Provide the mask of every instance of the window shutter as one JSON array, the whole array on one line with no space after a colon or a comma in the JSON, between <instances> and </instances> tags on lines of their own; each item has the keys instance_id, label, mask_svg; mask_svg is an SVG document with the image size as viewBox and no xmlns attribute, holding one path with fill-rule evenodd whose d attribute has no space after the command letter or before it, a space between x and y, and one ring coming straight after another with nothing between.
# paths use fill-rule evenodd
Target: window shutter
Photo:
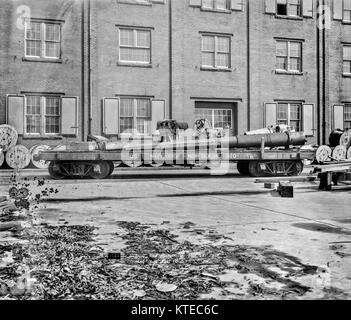
<instances>
[{"instance_id":1,"label":"window shutter","mask_svg":"<svg viewBox=\"0 0 351 320\"><path fill-rule=\"evenodd\" d=\"M265 127L272 126L276 126L277 122L277 103L266 103L265 106Z\"/></svg>"},{"instance_id":2,"label":"window shutter","mask_svg":"<svg viewBox=\"0 0 351 320\"><path fill-rule=\"evenodd\" d=\"M230 1L231 9L231 10L236 11L243 11L244 9L244 0L232 0Z\"/></svg>"},{"instance_id":3,"label":"window shutter","mask_svg":"<svg viewBox=\"0 0 351 320\"><path fill-rule=\"evenodd\" d=\"M342 20L343 18L343 0L333 0L333 18L336 20Z\"/></svg>"},{"instance_id":4,"label":"window shutter","mask_svg":"<svg viewBox=\"0 0 351 320\"><path fill-rule=\"evenodd\" d=\"M157 122L160 121L164 120L166 117L166 107L165 100L158 100L154 99L156 100L152 100L151 109L152 118L151 123L151 133L153 133L157 128Z\"/></svg>"},{"instance_id":5,"label":"window shutter","mask_svg":"<svg viewBox=\"0 0 351 320\"><path fill-rule=\"evenodd\" d=\"M275 14L276 12L276 0L265 0L265 12L268 14Z\"/></svg>"},{"instance_id":6,"label":"window shutter","mask_svg":"<svg viewBox=\"0 0 351 320\"><path fill-rule=\"evenodd\" d=\"M200 0L189 0L189 6L200 7L201 7L202 1Z\"/></svg>"},{"instance_id":7,"label":"window shutter","mask_svg":"<svg viewBox=\"0 0 351 320\"><path fill-rule=\"evenodd\" d=\"M14 127L18 133L19 134L23 134L24 132L24 128L25 106L25 96L21 95L8 95L7 98L6 115L7 113L7 124L8 124Z\"/></svg>"},{"instance_id":8,"label":"window shutter","mask_svg":"<svg viewBox=\"0 0 351 320\"><path fill-rule=\"evenodd\" d=\"M302 119L303 123L303 130L305 135L308 136L314 136L314 129L315 131L314 124L314 105L312 104L304 104L303 107L303 115Z\"/></svg>"},{"instance_id":9,"label":"window shutter","mask_svg":"<svg viewBox=\"0 0 351 320\"><path fill-rule=\"evenodd\" d=\"M333 110L333 129L344 129L344 105L334 105Z\"/></svg>"},{"instance_id":10,"label":"window shutter","mask_svg":"<svg viewBox=\"0 0 351 320\"><path fill-rule=\"evenodd\" d=\"M61 107L62 111L61 120L61 130L63 135L72 135L77 136L78 134L78 97L62 97L61 100Z\"/></svg>"},{"instance_id":11,"label":"window shutter","mask_svg":"<svg viewBox=\"0 0 351 320\"><path fill-rule=\"evenodd\" d=\"M119 133L119 98L104 98L103 101L103 133L107 135L118 135Z\"/></svg>"},{"instance_id":12,"label":"window shutter","mask_svg":"<svg viewBox=\"0 0 351 320\"><path fill-rule=\"evenodd\" d=\"M303 0L303 16L306 17L313 17L313 0Z\"/></svg>"}]
</instances>

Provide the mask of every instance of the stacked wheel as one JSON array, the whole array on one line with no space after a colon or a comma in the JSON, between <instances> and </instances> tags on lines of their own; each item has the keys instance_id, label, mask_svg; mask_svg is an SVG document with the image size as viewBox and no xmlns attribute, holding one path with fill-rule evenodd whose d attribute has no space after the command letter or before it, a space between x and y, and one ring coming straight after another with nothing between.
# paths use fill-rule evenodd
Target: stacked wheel
<instances>
[{"instance_id":1,"label":"stacked wheel","mask_svg":"<svg viewBox=\"0 0 351 320\"><path fill-rule=\"evenodd\" d=\"M46 145L36 145L32 147L29 150L31 157L31 161L34 166L35 167L39 169L48 169L50 163L49 161L41 160L35 160L34 157L40 153L38 152L50 150L51 148L50 146Z\"/></svg>"},{"instance_id":2,"label":"stacked wheel","mask_svg":"<svg viewBox=\"0 0 351 320\"><path fill-rule=\"evenodd\" d=\"M17 144L18 136L17 131L12 126L8 125L0 125L0 149L4 152L8 151L9 149L13 147Z\"/></svg>"},{"instance_id":3,"label":"stacked wheel","mask_svg":"<svg viewBox=\"0 0 351 320\"><path fill-rule=\"evenodd\" d=\"M6 153L6 161L9 166L13 169L23 169L27 167L30 164L31 158L29 151L27 148L21 145L16 145L18 146L11 147Z\"/></svg>"}]
</instances>

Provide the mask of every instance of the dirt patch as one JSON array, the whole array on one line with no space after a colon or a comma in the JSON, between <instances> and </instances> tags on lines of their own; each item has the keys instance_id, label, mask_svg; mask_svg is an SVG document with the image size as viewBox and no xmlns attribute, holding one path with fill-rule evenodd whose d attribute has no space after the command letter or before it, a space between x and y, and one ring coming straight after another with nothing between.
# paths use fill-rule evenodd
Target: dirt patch
<instances>
[{"instance_id":1,"label":"dirt patch","mask_svg":"<svg viewBox=\"0 0 351 320\"><path fill-rule=\"evenodd\" d=\"M345 230L342 228L331 226L323 224L315 223L296 223L292 225L298 228L310 231L313 231L327 233L336 234L351 235L351 231Z\"/></svg>"}]
</instances>

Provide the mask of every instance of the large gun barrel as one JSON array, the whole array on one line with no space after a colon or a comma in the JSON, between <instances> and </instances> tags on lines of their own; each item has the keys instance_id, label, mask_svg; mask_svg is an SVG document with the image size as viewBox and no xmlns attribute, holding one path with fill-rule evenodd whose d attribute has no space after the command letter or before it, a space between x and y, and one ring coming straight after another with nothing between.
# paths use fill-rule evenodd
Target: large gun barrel
<instances>
[{"instance_id":1,"label":"large gun barrel","mask_svg":"<svg viewBox=\"0 0 351 320\"><path fill-rule=\"evenodd\" d=\"M249 148L260 147L262 143L262 140L264 140L264 147L279 147L300 146L306 144L306 137L301 133L289 133L287 132L285 133L260 134L258 135L238 135L240 136L229 137L229 148ZM223 144L226 144L225 140L221 139Z\"/></svg>"}]
</instances>

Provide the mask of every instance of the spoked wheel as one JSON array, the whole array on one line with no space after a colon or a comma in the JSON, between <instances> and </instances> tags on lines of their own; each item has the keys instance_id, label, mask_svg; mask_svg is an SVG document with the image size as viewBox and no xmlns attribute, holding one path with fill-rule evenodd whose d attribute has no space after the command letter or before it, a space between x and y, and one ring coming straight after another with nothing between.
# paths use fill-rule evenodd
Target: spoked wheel
<instances>
[{"instance_id":1,"label":"spoked wheel","mask_svg":"<svg viewBox=\"0 0 351 320\"><path fill-rule=\"evenodd\" d=\"M50 162L48 169L50 176L56 180L61 180L65 178L67 176L62 172L60 164L57 162L52 162L54 161Z\"/></svg>"},{"instance_id":2,"label":"spoked wheel","mask_svg":"<svg viewBox=\"0 0 351 320\"><path fill-rule=\"evenodd\" d=\"M110 168L109 175L109 176L112 175L113 171L114 173L115 166L113 161L107 161L107 162Z\"/></svg>"},{"instance_id":3,"label":"spoked wheel","mask_svg":"<svg viewBox=\"0 0 351 320\"><path fill-rule=\"evenodd\" d=\"M90 177L94 179L104 179L108 177L111 173L111 163L110 165L109 161L97 161L93 163L92 163L89 174Z\"/></svg>"},{"instance_id":4,"label":"spoked wheel","mask_svg":"<svg viewBox=\"0 0 351 320\"><path fill-rule=\"evenodd\" d=\"M250 174L249 169L249 161L239 161L237 164L237 169L241 175L242 175L246 176Z\"/></svg>"},{"instance_id":5,"label":"spoked wheel","mask_svg":"<svg viewBox=\"0 0 351 320\"><path fill-rule=\"evenodd\" d=\"M261 161L250 161L248 166L249 174L254 177L263 177L286 176L297 176L301 174L303 170L303 163L300 161L273 161L269 162Z\"/></svg>"}]
</instances>

